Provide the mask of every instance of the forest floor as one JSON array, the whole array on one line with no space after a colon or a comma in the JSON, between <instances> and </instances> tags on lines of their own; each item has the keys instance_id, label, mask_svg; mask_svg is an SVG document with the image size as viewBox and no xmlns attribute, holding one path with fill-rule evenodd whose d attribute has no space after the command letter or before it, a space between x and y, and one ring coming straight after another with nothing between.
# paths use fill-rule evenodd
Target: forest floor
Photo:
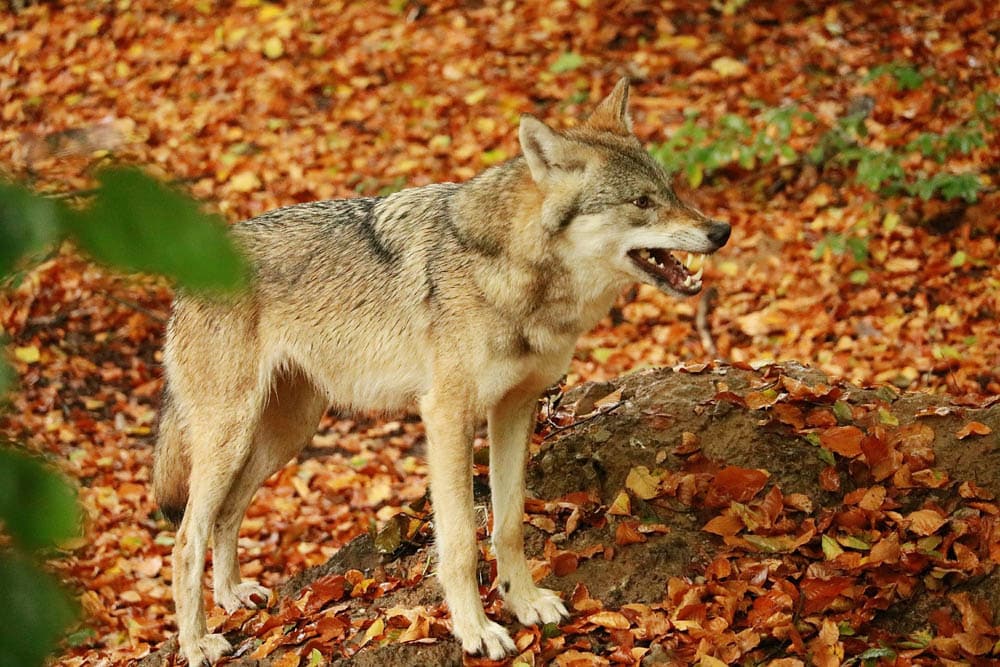
<instances>
[{"instance_id":1,"label":"forest floor","mask_svg":"<svg viewBox=\"0 0 1000 667\"><path fill-rule=\"evenodd\" d=\"M517 153L518 115L530 111L559 128L577 124L622 74L633 78L632 110L636 134L650 145L665 143L696 109L707 128L731 113L753 118L758 108L793 104L830 123L863 107L865 132L878 147L902 146L926 133L945 133L973 116L983 91L1000 91L1000 10L992 3L962 0L946 3L674 3L508 2L268 3L246 0L229 3L125 1L112 3L40 2L0 14L0 173L52 194L82 194L92 185L95 168L108 162L138 164L184 188L231 222L305 200L384 193L430 182L463 180ZM731 243L706 266L706 295L677 301L643 285L622 296L610 315L580 341L566 385L609 379L641 368L721 360L741 364L796 360L859 385L883 384L971 403L1000 393L1000 271L996 264L1000 231L996 135L984 143L962 154L959 167L979 173L984 188L977 202L946 202L870 192L840 168L796 159L751 168L723 167L693 190L677 179L681 195L734 227ZM59 665L118 664L147 654L175 631L169 588L172 530L156 513L148 482L160 382L159 354L172 291L164 280L112 273L64 247L21 275L0 294L0 328L10 341L20 383L1 433L49 456L78 483L86 520L82 536L49 562L80 599L84 619L66 640ZM268 482L249 510L240 538L242 573L275 589L309 566L322 565L353 538L390 524L426 491L422 427L411 414L389 421L328 415L309 449ZM876 69L904 63L920 75L916 85L902 85ZM432 634L443 612L428 600L426 615L405 622ZM352 632L376 643L376 615L352 620ZM788 143L804 150L817 138L795 123ZM904 165L912 171L936 167L918 155ZM386 583L358 581L363 595ZM606 629L623 621L609 614Z\"/></svg>"}]
</instances>

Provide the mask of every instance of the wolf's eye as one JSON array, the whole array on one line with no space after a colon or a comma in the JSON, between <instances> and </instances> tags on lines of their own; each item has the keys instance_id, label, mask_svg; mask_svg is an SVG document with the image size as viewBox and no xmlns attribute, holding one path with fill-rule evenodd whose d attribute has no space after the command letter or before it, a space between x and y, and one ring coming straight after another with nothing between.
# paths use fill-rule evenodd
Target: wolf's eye
<instances>
[{"instance_id":1,"label":"wolf's eye","mask_svg":"<svg viewBox=\"0 0 1000 667\"><path fill-rule=\"evenodd\" d=\"M635 206L641 209L648 209L653 207L654 203L650 197L643 195L633 200L632 203Z\"/></svg>"}]
</instances>

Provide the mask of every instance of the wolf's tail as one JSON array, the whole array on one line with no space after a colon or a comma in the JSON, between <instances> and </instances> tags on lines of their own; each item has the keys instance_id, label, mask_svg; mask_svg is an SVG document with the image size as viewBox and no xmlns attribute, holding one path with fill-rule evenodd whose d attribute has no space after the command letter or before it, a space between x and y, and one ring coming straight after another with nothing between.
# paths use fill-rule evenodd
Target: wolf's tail
<instances>
[{"instance_id":1,"label":"wolf's tail","mask_svg":"<svg viewBox=\"0 0 1000 667\"><path fill-rule=\"evenodd\" d=\"M154 495L161 512L165 518L176 526L181 522L188 499L191 465L190 454L183 427L169 387L165 384L152 469L152 479Z\"/></svg>"}]
</instances>

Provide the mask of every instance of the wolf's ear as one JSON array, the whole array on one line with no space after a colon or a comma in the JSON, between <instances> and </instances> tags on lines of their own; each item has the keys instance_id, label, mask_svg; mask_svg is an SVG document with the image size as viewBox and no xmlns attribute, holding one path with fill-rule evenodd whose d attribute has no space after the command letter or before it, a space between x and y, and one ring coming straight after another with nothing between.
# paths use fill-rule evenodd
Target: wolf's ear
<instances>
[{"instance_id":1,"label":"wolf's ear","mask_svg":"<svg viewBox=\"0 0 1000 667\"><path fill-rule=\"evenodd\" d=\"M617 83L612 91L597 107L586 122L591 128L629 136L632 132L632 123L628 112L629 82L628 77L622 77Z\"/></svg>"},{"instance_id":2,"label":"wolf's ear","mask_svg":"<svg viewBox=\"0 0 1000 667\"><path fill-rule=\"evenodd\" d=\"M574 160L572 152L572 141L560 135L536 117L529 114L522 114L519 128L519 139L523 153L534 181L541 182L554 170L567 170L578 167L579 160Z\"/></svg>"}]
</instances>

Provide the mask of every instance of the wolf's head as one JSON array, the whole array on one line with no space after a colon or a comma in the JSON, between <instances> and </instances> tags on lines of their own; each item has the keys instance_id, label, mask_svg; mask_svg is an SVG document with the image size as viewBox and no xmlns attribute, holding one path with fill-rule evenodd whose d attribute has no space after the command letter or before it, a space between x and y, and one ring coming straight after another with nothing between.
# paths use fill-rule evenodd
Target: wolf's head
<instances>
[{"instance_id":1,"label":"wolf's head","mask_svg":"<svg viewBox=\"0 0 1000 667\"><path fill-rule=\"evenodd\" d=\"M522 117L518 134L531 177L543 193L542 224L569 261L586 262L612 280L637 280L650 283L669 293L684 297L701 291L701 255L713 253L727 243L731 225L710 219L676 197L666 170L652 158L632 132L628 109L628 80L623 77L582 126L561 133L553 130L531 114ZM698 254L683 262L674 255L676 251Z\"/></svg>"}]
</instances>

